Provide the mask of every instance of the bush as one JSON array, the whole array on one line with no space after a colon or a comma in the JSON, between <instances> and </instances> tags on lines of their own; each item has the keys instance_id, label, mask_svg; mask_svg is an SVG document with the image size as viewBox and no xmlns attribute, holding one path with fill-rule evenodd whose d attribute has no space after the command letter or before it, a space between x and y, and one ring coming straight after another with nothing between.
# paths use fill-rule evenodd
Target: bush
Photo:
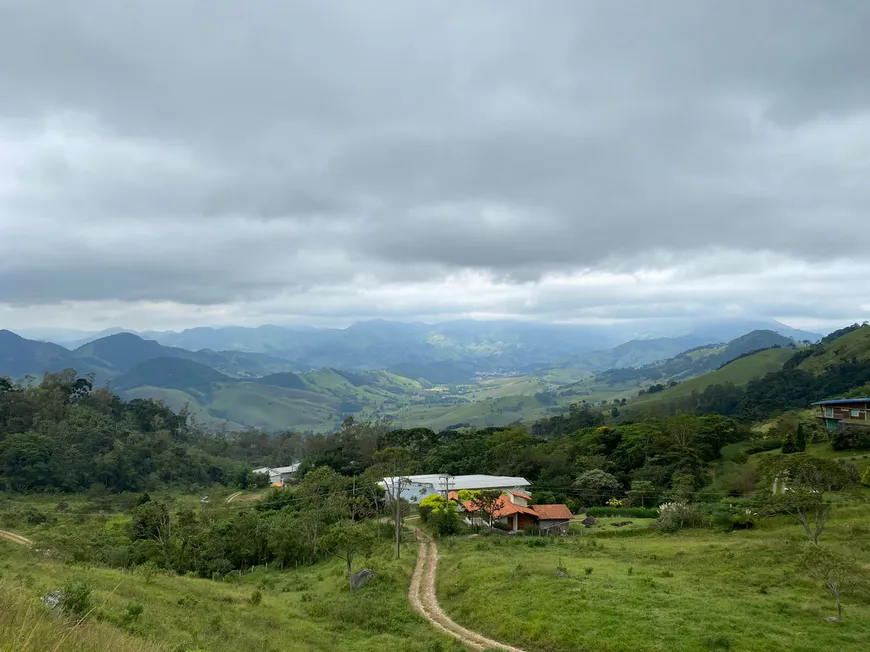
<instances>
[{"instance_id":1,"label":"bush","mask_svg":"<svg viewBox=\"0 0 870 652\"><path fill-rule=\"evenodd\" d=\"M83 582L67 582L62 589L63 599L61 605L63 612L79 619L85 618L92 609L91 586Z\"/></svg>"},{"instance_id":2,"label":"bush","mask_svg":"<svg viewBox=\"0 0 870 652\"><path fill-rule=\"evenodd\" d=\"M660 515L657 525L663 532L674 532L683 528L697 526L700 522L700 514L696 506L685 502L672 502L662 504L659 509Z\"/></svg>"},{"instance_id":3,"label":"bush","mask_svg":"<svg viewBox=\"0 0 870 652\"><path fill-rule=\"evenodd\" d=\"M861 483L866 486L870 486L870 467L867 467L864 472L861 479Z\"/></svg>"},{"instance_id":4,"label":"bush","mask_svg":"<svg viewBox=\"0 0 870 652\"><path fill-rule=\"evenodd\" d=\"M140 617L144 610L141 604L136 603L132 603L127 606L124 616L125 621L130 622L136 621Z\"/></svg>"},{"instance_id":5,"label":"bush","mask_svg":"<svg viewBox=\"0 0 870 652\"><path fill-rule=\"evenodd\" d=\"M832 438L831 445L834 450L870 449L870 428L848 424L840 424L834 433Z\"/></svg>"},{"instance_id":6,"label":"bush","mask_svg":"<svg viewBox=\"0 0 870 652\"><path fill-rule=\"evenodd\" d=\"M745 453L748 455L774 450L781 447L782 443L782 440L775 438L770 439L763 439L755 440L744 449Z\"/></svg>"},{"instance_id":7,"label":"bush","mask_svg":"<svg viewBox=\"0 0 870 652\"><path fill-rule=\"evenodd\" d=\"M758 517L758 513L750 507L742 505L719 503L709 507L706 515L710 520L710 524L725 531L745 529L753 529L757 523Z\"/></svg>"},{"instance_id":8,"label":"bush","mask_svg":"<svg viewBox=\"0 0 870 652\"><path fill-rule=\"evenodd\" d=\"M249 599L250 604L256 606L261 604L263 598L263 594L259 589L253 591Z\"/></svg>"},{"instance_id":9,"label":"bush","mask_svg":"<svg viewBox=\"0 0 870 652\"><path fill-rule=\"evenodd\" d=\"M659 510L652 508L634 507L630 508L608 507L591 507L586 512L588 516L599 517L616 517L639 518L659 518Z\"/></svg>"}]
</instances>

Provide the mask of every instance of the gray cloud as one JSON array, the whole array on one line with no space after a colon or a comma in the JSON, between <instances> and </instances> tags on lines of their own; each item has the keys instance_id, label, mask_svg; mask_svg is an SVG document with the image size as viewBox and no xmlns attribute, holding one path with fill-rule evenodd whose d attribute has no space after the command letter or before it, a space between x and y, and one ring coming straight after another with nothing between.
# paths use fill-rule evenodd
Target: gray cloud
<instances>
[{"instance_id":1,"label":"gray cloud","mask_svg":"<svg viewBox=\"0 0 870 652\"><path fill-rule=\"evenodd\" d=\"M706 313L724 304L712 290L725 278L728 305L769 315L823 318L801 292L823 297L833 289L832 265L866 259L866 241L850 234L865 228L870 201L870 5L862 0L772 0L765 3L661 0L651 7L600 1L549 3L476 2L464 5L388 0L365 6L331 1L234 3L156 0L35 3L0 0L0 276L0 302L18 306L18 319L48 319L48 306L76 301L106 315L142 319L135 302L164 305L165 320L215 319L213 311L195 315L184 306L229 306L221 319L376 315L533 314L546 319L679 313L688 305ZM784 302L776 269L803 264L805 288ZM443 295L451 276L472 271L485 280L473 296ZM553 291L548 278L592 274L598 284ZM761 265L753 293L737 287L747 265ZM648 290L635 297L630 276L646 269L663 273L640 284ZM846 315L867 314L866 302L842 298ZM610 272L627 276L617 292L607 279ZM701 291L685 281L707 279Z\"/></svg>"}]
</instances>

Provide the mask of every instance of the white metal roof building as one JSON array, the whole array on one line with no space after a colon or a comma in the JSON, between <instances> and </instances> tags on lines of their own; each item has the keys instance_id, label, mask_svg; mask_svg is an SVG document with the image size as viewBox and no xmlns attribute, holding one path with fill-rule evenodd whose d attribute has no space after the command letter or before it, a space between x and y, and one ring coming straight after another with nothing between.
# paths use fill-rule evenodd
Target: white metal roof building
<instances>
[{"instance_id":1,"label":"white metal roof building","mask_svg":"<svg viewBox=\"0 0 870 652\"><path fill-rule=\"evenodd\" d=\"M296 463L289 466L279 467L266 467L255 469L251 472L267 475L269 475L271 483L275 483L282 482L298 470L300 464Z\"/></svg>"},{"instance_id":2,"label":"white metal roof building","mask_svg":"<svg viewBox=\"0 0 870 652\"><path fill-rule=\"evenodd\" d=\"M468 475L452 476L444 474L426 474L405 476L406 480L400 496L411 503L418 503L429 494L450 491L492 489L505 490L517 490L530 486L530 482L522 477L481 475ZM379 484L386 489L395 486L397 479L389 477L383 479Z\"/></svg>"}]
</instances>

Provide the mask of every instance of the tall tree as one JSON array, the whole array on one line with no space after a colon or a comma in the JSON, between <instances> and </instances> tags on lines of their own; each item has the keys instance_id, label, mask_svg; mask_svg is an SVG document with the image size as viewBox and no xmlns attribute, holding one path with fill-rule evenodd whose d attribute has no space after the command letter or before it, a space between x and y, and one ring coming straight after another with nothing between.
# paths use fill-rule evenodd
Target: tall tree
<instances>
[{"instance_id":1,"label":"tall tree","mask_svg":"<svg viewBox=\"0 0 870 652\"><path fill-rule=\"evenodd\" d=\"M408 477L413 471L414 463L410 452L404 448L393 447L378 451L374 456L376 473L382 477L383 486L389 498L393 511L395 542L395 558L400 559L402 533L403 503L402 493L408 486L410 482Z\"/></svg>"},{"instance_id":2,"label":"tall tree","mask_svg":"<svg viewBox=\"0 0 870 652\"><path fill-rule=\"evenodd\" d=\"M809 575L822 582L827 589L835 599L838 615L838 620L842 620L843 612L841 601L842 592L850 587L861 574L860 568L853 561L839 553L825 546L811 546L801 558L802 565Z\"/></svg>"},{"instance_id":3,"label":"tall tree","mask_svg":"<svg viewBox=\"0 0 870 652\"><path fill-rule=\"evenodd\" d=\"M806 450L807 442L806 435L802 423L798 423L795 431L794 440L794 446L797 452L803 452Z\"/></svg>"},{"instance_id":4,"label":"tall tree","mask_svg":"<svg viewBox=\"0 0 870 652\"><path fill-rule=\"evenodd\" d=\"M301 524L306 533L313 560L317 559L319 548L319 538L323 528L347 516L348 510L348 498L346 492L346 479L328 467L317 467L306 475L295 490L295 496Z\"/></svg>"},{"instance_id":5,"label":"tall tree","mask_svg":"<svg viewBox=\"0 0 870 652\"><path fill-rule=\"evenodd\" d=\"M322 544L324 549L330 554L346 561L346 571L351 592L355 591L353 568L354 559L361 554L366 554L371 550L373 542L371 534L364 524L345 519L337 522L328 528L324 535Z\"/></svg>"},{"instance_id":6,"label":"tall tree","mask_svg":"<svg viewBox=\"0 0 870 652\"><path fill-rule=\"evenodd\" d=\"M809 541L816 545L830 515L832 507L830 500L824 495L828 492L847 488L850 484L850 480L844 468L835 461L812 457L804 453L797 453L790 455L766 456L759 465L759 471L768 488L764 499L769 512L788 515L798 521L804 529Z\"/></svg>"}]
</instances>

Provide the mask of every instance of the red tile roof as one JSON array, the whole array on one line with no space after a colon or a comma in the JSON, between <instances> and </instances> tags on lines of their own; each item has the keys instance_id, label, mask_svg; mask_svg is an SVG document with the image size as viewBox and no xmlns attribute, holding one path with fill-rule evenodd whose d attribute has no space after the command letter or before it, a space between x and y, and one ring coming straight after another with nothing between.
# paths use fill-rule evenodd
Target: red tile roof
<instances>
[{"instance_id":1,"label":"red tile roof","mask_svg":"<svg viewBox=\"0 0 870 652\"><path fill-rule=\"evenodd\" d=\"M514 490L510 490L509 493L513 494L515 496L526 499L527 500L531 500L531 495L518 491Z\"/></svg>"},{"instance_id":2,"label":"red tile roof","mask_svg":"<svg viewBox=\"0 0 870 652\"><path fill-rule=\"evenodd\" d=\"M459 501L459 496L457 491L449 491L448 494L448 500Z\"/></svg>"},{"instance_id":3,"label":"red tile roof","mask_svg":"<svg viewBox=\"0 0 870 652\"><path fill-rule=\"evenodd\" d=\"M502 494L499 498L494 507L492 515L496 518L500 518L519 513L537 517L537 513L533 509L514 504L508 499L506 495ZM481 508L473 501L464 501L463 504L466 510L473 513Z\"/></svg>"},{"instance_id":4,"label":"red tile roof","mask_svg":"<svg viewBox=\"0 0 870 652\"><path fill-rule=\"evenodd\" d=\"M536 505L531 507L541 520L569 520L572 518L572 514L569 508L563 504L553 504L551 505Z\"/></svg>"}]
</instances>

